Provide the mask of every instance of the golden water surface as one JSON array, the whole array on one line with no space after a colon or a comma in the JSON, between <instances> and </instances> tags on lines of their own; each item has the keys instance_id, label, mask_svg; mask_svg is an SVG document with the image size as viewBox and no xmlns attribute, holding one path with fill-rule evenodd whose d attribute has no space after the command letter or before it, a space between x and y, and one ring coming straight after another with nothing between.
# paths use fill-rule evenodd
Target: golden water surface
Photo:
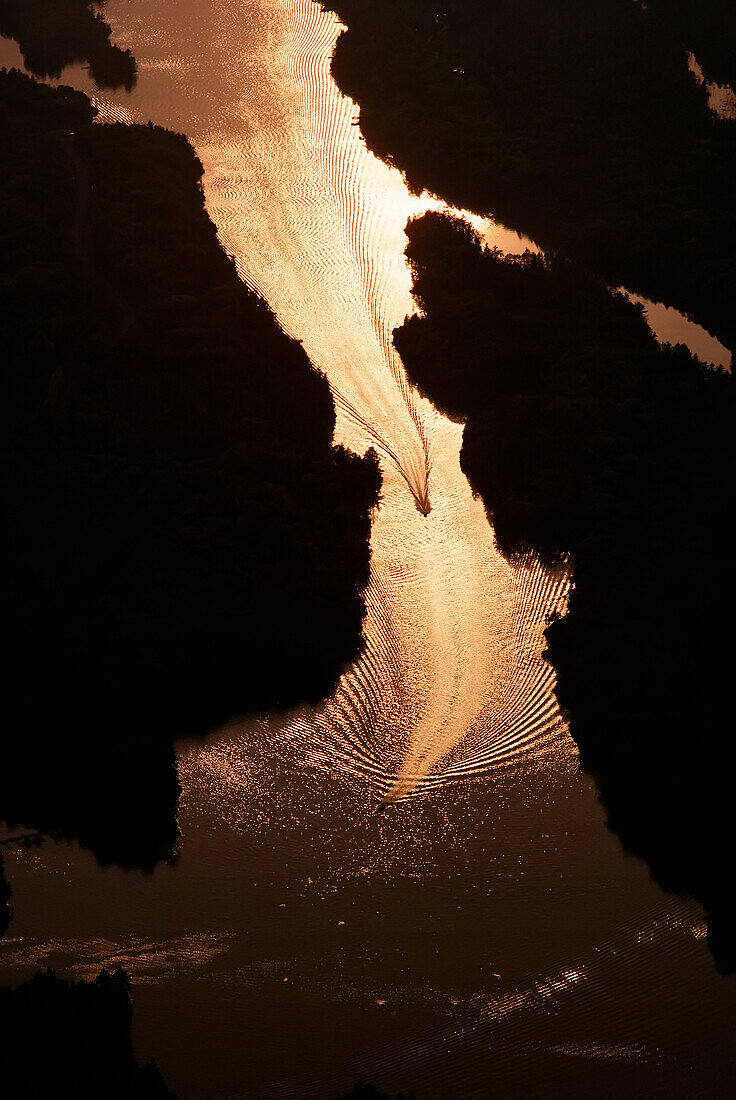
<instances>
[{"instance_id":1,"label":"golden water surface","mask_svg":"<svg viewBox=\"0 0 736 1100\"><path fill-rule=\"evenodd\" d=\"M410 388L391 343L391 331L413 309L403 230L408 218L442 203L409 194L399 173L369 155L361 139L357 106L339 93L328 72L339 23L310 0L107 0L116 43L133 48L141 72L134 94L94 94L103 119L158 122L189 135L203 163L207 207L240 272L329 379L337 410L336 440L361 453L374 446L381 460L385 488L374 519L365 652L321 707L254 717L180 750L182 843L179 862L147 876L98 869L89 853L51 845L8 862L17 909L1 958L8 981L44 964L81 976L120 962L133 975L135 1046L141 1058L154 1056L182 1100L282 1097L328 1100L362 1077L390 1090L414 1088L420 1098L581 1095L669 1095L686 1079L690 1095L716 1095L733 1066L725 1052L735 998L712 971L698 906L663 894L607 831L591 782L577 771L575 750L554 702L552 672L541 656L546 617L564 604L567 578L530 561L513 568L497 553L488 520L458 467L462 431ZM520 238L488 222L471 219L489 243L517 250ZM76 69L64 78L89 91L86 73ZM397 804L375 816L380 800Z\"/></svg>"}]
</instances>

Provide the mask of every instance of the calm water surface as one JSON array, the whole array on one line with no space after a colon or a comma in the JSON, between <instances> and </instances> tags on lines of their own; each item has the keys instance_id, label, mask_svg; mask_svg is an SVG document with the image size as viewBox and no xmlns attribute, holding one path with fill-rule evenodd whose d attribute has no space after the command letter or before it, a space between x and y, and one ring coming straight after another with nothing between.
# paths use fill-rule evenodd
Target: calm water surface
<instances>
[{"instance_id":1,"label":"calm water surface","mask_svg":"<svg viewBox=\"0 0 736 1100\"><path fill-rule=\"evenodd\" d=\"M375 517L366 652L320 709L257 717L180 749L182 837L178 862L145 875L100 868L89 854L65 844L7 857L16 913L0 955L2 980L16 982L41 965L84 977L119 962L133 975L135 1045L140 1058L154 1057L182 1100L293 1098L326 1100L362 1077L388 1090L414 1088L421 1100L452 1096L728 1096L733 1094L735 985L714 974L698 905L660 892L640 861L626 857L608 831L591 782L577 769L575 749L553 701L551 672L541 657L544 618L565 603L566 578L529 562L514 570L497 553L487 521L458 467L461 430L409 389L389 338L412 307L402 228L409 216L442 204L408 194L400 175L365 152L354 104L340 96L328 74L338 23L309 0L107 0L116 42L132 48L141 69L135 93L96 97L103 119L152 120L189 134L204 165L207 206L237 266L330 380L338 411L337 440L360 452L376 447L385 473L383 504ZM517 235L474 219L488 241L516 250ZM64 80L89 90L82 69L66 72ZM0 61L13 64L18 52L5 42ZM381 797L397 802L382 816L373 813Z\"/></svg>"}]
</instances>

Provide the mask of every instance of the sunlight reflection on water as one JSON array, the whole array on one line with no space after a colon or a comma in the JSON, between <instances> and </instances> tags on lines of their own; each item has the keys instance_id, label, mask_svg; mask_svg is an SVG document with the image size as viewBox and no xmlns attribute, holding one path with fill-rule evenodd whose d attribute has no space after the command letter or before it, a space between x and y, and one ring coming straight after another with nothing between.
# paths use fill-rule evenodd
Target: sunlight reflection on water
<instances>
[{"instance_id":1,"label":"sunlight reflection on water","mask_svg":"<svg viewBox=\"0 0 736 1100\"><path fill-rule=\"evenodd\" d=\"M194 135L207 172L205 188L210 211L244 278L267 298L286 330L300 338L313 362L325 372L338 398L337 439L359 452L376 443L384 461L384 501L375 518L366 656L347 672L335 696L320 709L278 729L314 765L355 769L385 790L395 774L403 795L431 774L440 775L447 756L470 732L476 768L549 743L549 730L560 725L550 700L551 674L541 658L541 626L564 597L564 579L545 576L534 563L513 571L498 554L481 504L474 500L458 465L462 428L447 421L409 387L391 342L392 329L414 310L403 251L407 218L443 205L427 196L410 196L400 174L367 153L356 125L356 106L339 93L328 72L339 23L308 0L270 5L262 69L244 40L240 54L229 31L232 8L223 7L220 41L227 44L231 110L245 123L258 118L258 125ZM517 245L519 237L482 222L488 240ZM428 492L432 512L423 517L415 503Z\"/></svg>"},{"instance_id":2,"label":"sunlight reflection on water","mask_svg":"<svg viewBox=\"0 0 736 1100\"><path fill-rule=\"evenodd\" d=\"M565 571L545 572L531 559L512 569L496 551L490 527L458 466L462 427L449 422L408 387L391 343L391 331L413 308L402 233L407 218L443 204L409 194L399 174L366 153L354 104L340 95L329 76L329 58L340 24L310 0L107 0L115 41L136 53L141 77L133 95L97 96L103 118L160 123L189 134L204 165L206 204L243 277L260 292L330 381L338 410L336 438L359 452L375 445L383 458L384 498L374 523L366 651L323 705L232 723L213 738L180 747L182 844L179 863L145 876L98 868L90 854L61 844L11 857L17 913L0 955L12 977L46 964L80 976L119 962L134 975L136 1046L140 1059L155 1057L181 1097L243 1096L325 1100L362 1076L391 1091L414 1088L422 1100L454 1095L486 1100L491 1082L505 1096L626 1095L634 1064L639 1095L674 1095L692 1066L708 1075L704 1032L726 1026L733 999L711 970L697 905L662 894L608 832L591 782L578 774L576 754L553 698L551 671L541 657L546 614L565 603ZM488 243L519 252L520 237L471 218ZM403 802L380 816L372 811L395 783ZM89 89L87 73L75 68L64 79ZM416 507L426 490L432 507L426 518Z\"/></svg>"}]
</instances>

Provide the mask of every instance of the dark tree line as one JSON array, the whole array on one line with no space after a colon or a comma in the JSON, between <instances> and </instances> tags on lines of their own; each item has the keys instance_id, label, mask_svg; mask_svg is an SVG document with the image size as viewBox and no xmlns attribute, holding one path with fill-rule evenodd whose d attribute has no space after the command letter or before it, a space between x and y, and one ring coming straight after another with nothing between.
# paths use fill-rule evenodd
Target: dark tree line
<instances>
[{"instance_id":1,"label":"dark tree line","mask_svg":"<svg viewBox=\"0 0 736 1100\"><path fill-rule=\"evenodd\" d=\"M700 0L647 0L646 7L651 18L656 21L661 33L668 34L684 50L693 54L703 70L706 81L736 89L736 9L732 0L709 0L705 3Z\"/></svg>"},{"instance_id":2,"label":"dark tree line","mask_svg":"<svg viewBox=\"0 0 736 1100\"><path fill-rule=\"evenodd\" d=\"M102 857L140 866L172 853L178 790L171 737L205 730L232 715L324 697L360 646L369 555L370 516L380 485L377 462L331 446L335 415L326 380L312 369L300 345L283 334L266 305L242 285L203 208L201 166L185 138L156 128L92 125L94 112L85 96L67 89L50 89L14 72L0 75L0 188L4 208L0 268L0 309L3 315L3 505L8 534L2 548L7 689L0 813L6 819L79 837Z\"/></svg>"},{"instance_id":3,"label":"dark tree line","mask_svg":"<svg viewBox=\"0 0 736 1100\"><path fill-rule=\"evenodd\" d=\"M348 29L338 43L332 71L343 90L361 103L361 128L371 149L403 170L411 188L428 188L456 205L489 214L538 241L549 258L509 258L482 252L468 230L429 217L409 231L416 295L428 314L405 325L395 336L413 379L447 412L467 420L461 463L492 515L499 544L510 556L529 545L548 558L573 553L576 577L568 614L548 630L549 650L583 763L596 773L612 825L632 849L646 856L661 883L697 895L709 909L710 944L722 969L735 967L734 916L726 873L734 832L728 810L733 759L727 696L729 646L722 641L733 607L726 524L730 512L732 384L723 374L709 374L682 349L657 349L638 310L605 288L620 285L684 310L734 348L736 125L709 110L707 90L687 68L692 52L709 82L733 83L734 7L729 0L655 0L643 5L624 0L445 0L376 1L333 0Z\"/></svg>"},{"instance_id":4,"label":"dark tree line","mask_svg":"<svg viewBox=\"0 0 736 1100\"><path fill-rule=\"evenodd\" d=\"M568 713L583 764L596 775L612 826L630 848L646 858L662 885L696 895L709 910L709 944L724 971L736 963L736 931L730 884L734 833L731 789L736 757L730 718L731 649L727 634L735 611L730 530L732 504L734 388L730 374L705 368L682 347L658 347L638 307L594 280L568 261L530 254L506 257L482 247L466 223L431 213L408 226L408 256L414 272L414 293L425 316L414 316L395 332L395 342L410 374L423 391L453 416L466 419L461 463L475 490L482 495L500 547L510 558L531 547L549 561L572 554L575 578L567 615L549 626L547 655L557 672L557 697Z\"/></svg>"},{"instance_id":5,"label":"dark tree line","mask_svg":"<svg viewBox=\"0 0 736 1100\"><path fill-rule=\"evenodd\" d=\"M64 68L76 62L86 62L96 84L105 87L124 87L130 91L136 82L137 66L130 50L123 50L111 42L111 28L103 16L104 0L0 0L0 34L18 41L27 68L36 76L43 78L58 78Z\"/></svg>"},{"instance_id":6,"label":"dark tree line","mask_svg":"<svg viewBox=\"0 0 736 1100\"><path fill-rule=\"evenodd\" d=\"M69 981L61 979L51 970L35 974L33 978L16 988L0 987L0 1090L18 1100L38 1100L42 1097L70 1096L78 1100L171 1100L176 1096L168 1090L155 1063L140 1067L134 1056L131 1039L131 1002L129 981L123 971L118 968L114 973L102 972L95 981Z\"/></svg>"},{"instance_id":7,"label":"dark tree line","mask_svg":"<svg viewBox=\"0 0 736 1100\"><path fill-rule=\"evenodd\" d=\"M373 1085L358 1082L348 1091L335 1100L417 1100L413 1091L406 1095L400 1092L394 1099L385 1093L380 1091Z\"/></svg>"},{"instance_id":8,"label":"dark tree line","mask_svg":"<svg viewBox=\"0 0 736 1100\"><path fill-rule=\"evenodd\" d=\"M326 380L312 368L300 344L284 335L267 306L242 284L204 209L200 164L186 138L152 126L93 126L95 112L85 95L2 70L0 79L0 310L3 332L2 385L3 631L6 651L0 818L82 842L103 861L144 869L174 854L178 787L173 738L205 731L230 716L324 697L361 646L372 510L379 499L380 475L375 455L361 459L332 444L335 414ZM100 975L96 982L70 983L40 972L21 988L0 990L0 1082L13 1096L168 1097L156 1067L138 1067L130 1043L130 999L125 975ZM0 935L7 925L11 891L0 866Z\"/></svg>"},{"instance_id":9,"label":"dark tree line","mask_svg":"<svg viewBox=\"0 0 736 1100\"><path fill-rule=\"evenodd\" d=\"M487 213L552 250L583 263L612 286L620 285L691 314L732 349L736 342L734 321L736 228L733 182L736 175L736 123L718 119L709 109L706 87L698 85L687 65L688 50L700 57L708 80L732 76L735 43L733 5L727 0L705 5L694 0L660 0L642 5L626 0L428 0L330 0L348 28L338 42L332 70L340 87L360 103L361 128L371 149L403 170L412 188L427 188L461 208Z\"/></svg>"}]
</instances>

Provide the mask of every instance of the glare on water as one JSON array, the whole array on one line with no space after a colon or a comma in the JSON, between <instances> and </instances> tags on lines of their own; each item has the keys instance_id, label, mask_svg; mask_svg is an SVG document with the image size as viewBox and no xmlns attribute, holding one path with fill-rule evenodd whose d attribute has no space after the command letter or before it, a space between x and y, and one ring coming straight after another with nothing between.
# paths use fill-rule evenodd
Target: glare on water
<instances>
[{"instance_id":1,"label":"glare on water","mask_svg":"<svg viewBox=\"0 0 736 1100\"><path fill-rule=\"evenodd\" d=\"M207 206L244 279L268 300L286 331L301 340L313 363L329 377L338 413L336 440L359 452L374 446L382 460L385 492L374 525L365 657L347 672L335 696L321 709L291 726L278 723L278 735L309 761L360 771L393 800L449 766L448 754L467 738L468 751L452 757L452 774L489 766L518 752L533 753L554 742L559 726L550 695L551 674L541 658L541 627L564 593L564 580L545 577L536 565L512 570L497 552L481 503L473 498L457 461L463 427L449 422L410 388L391 342L392 329L413 310L403 231L408 218L442 204L428 196L411 196L400 174L368 154L360 136L356 106L340 94L329 75L331 53L340 28L336 18L308 0L254 5L257 35L239 33L243 5L220 4L212 31L212 65L224 87L225 117L220 99L214 115L182 119L204 164ZM484 224L487 238L518 245L518 237ZM176 125L169 102L152 117ZM191 78L186 58L177 79L185 85ZM102 113L115 117L118 109L101 98Z\"/></svg>"},{"instance_id":2,"label":"glare on water","mask_svg":"<svg viewBox=\"0 0 736 1100\"><path fill-rule=\"evenodd\" d=\"M133 48L141 74L134 94L94 94L103 119L153 121L189 135L203 163L206 205L239 270L329 380L337 411L336 440L361 453L373 446L381 460L385 488L374 519L365 651L320 707L254 717L180 750L182 843L179 863L146 877L96 867L89 853L51 845L8 862L17 911L1 956L6 981L46 964L81 977L120 963L133 977L137 1053L156 1060L182 1099L243 1096L326 1100L362 1077L389 1091L414 1088L422 1100L488 1096L604 1095L676 1095L686 1066L711 1080L705 1047L727 1051L729 998L711 970L698 906L662 894L607 830L591 783L577 772L575 750L554 701L551 670L542 657L545 618L564 603L568 579L529 560L512 568L495 549L492 529L459 468L462 426L448 421L410 387L391 343L391 331L414 309L404 255L406 220L442 202L409 193L399 172L370 156L361 140L358 107L340 95L328 73L339 22L310 0L107 0L116 43ZM524 247L517 235L472 218L486 240L512 252ZM63 78L89 91L88 74L74 69Z\"/></svg>"},{"instance_id":3,"label":"glare on water","mask_svg":"<svg viewBox=\"0 0 736 1100\"><path fill-rule=\"evenodd\" d=\"M280 744L288 743L308 763L363 775L392 802L422 785L481 771L516 756L570 749L551 695L551 671L541 657L545 619L565 599L565 575L547 575L535 561L512 569L498 553L481 502L474 499L458 464L463 426L449 422L411 388L392 345L392 331L413 309L410 273L403 254L407 219L445 205L433 196L410 194L400 173L369 154L360 135L358 107L339 92L330 75L330 59L341 25L311 0L262 0L245 8L240 0L178 5L175 25L164 3L145 5L129 0L109 7L117 43L133 47L141 71L134 95L92 92L102 120L153 121L187 133L203 163L206 202L221 239L244 280L268 301L285 330L302 342L311 360L329 379L338 416L335 439L361 454L373 446L381 459L384 481L381 505L374 518L365 654L344 676L334 696L311 715L267 723ZM510 251L525 246L518 234L466 213L487 242ZM244 753L255 735L251 729L242 740Z\"/></svg>"}]
</instances>

